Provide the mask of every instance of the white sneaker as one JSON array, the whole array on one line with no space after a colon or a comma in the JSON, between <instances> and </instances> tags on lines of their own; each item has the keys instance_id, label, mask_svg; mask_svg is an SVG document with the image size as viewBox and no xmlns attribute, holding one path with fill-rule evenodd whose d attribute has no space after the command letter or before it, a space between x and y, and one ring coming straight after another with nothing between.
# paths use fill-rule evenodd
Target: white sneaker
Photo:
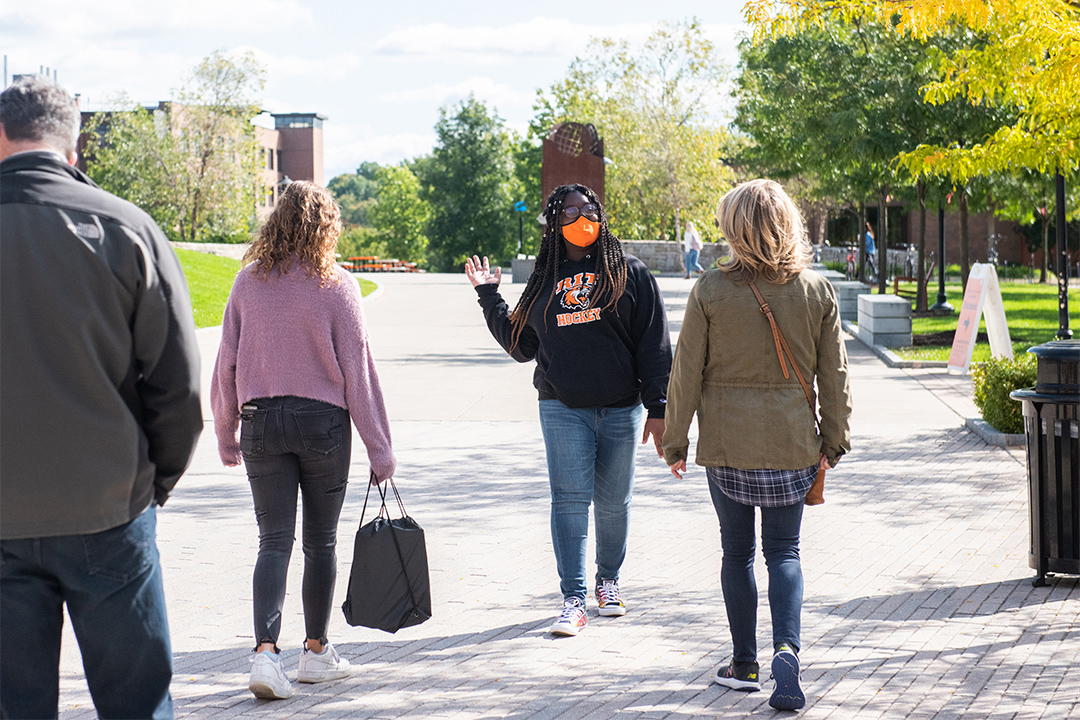
<instances>
[{"instance_id":1,"label":"white sneaker","mask_svg":"<svg viewBox=\"0 0 1080 720\"><path fill-rule=\"evenodd\" d=\"M560 616L549 629L549 633L556 636L575 636L588 624L584 605L581 600L575 597L564 600Z\"/></svg>"},{"instance_id":2,"label":"white sneaker","mask_svg":"<svg viewBox=\"0 0 1080 720\"><path fill-rule=\"evenodd\" d=\"M249 684L249 689L258 699L287 699L293 695L293 689L282 667L279 656L269 650L256 654L252 662Z\"/></svg>"},{"instance_id":3,"label":"white sneaker","mask_svg":"<svg viewBox=\"0 0 1080 720\"><path fill-rule=\"evenodd\" d=\"M617 581L613 580L604 580L595 587L595 596L599 607L598 612L600 616L611 617L624 616L627 611L624 603L621 598Z\"/></svg>"},{"instance_id":4,"label":"white sneaker","mask_svg":"<svg viewBox=\"0 0 1080 720\"><path fill-rule=\"evenodd\" d=\"M321 653L316 653L305 647L300 657L298 675L298 681L304 683L315 683L338 679L346 677L351 674L351 667L349 661L340 657L328 641Z\"/></svg>"}]
</instances>

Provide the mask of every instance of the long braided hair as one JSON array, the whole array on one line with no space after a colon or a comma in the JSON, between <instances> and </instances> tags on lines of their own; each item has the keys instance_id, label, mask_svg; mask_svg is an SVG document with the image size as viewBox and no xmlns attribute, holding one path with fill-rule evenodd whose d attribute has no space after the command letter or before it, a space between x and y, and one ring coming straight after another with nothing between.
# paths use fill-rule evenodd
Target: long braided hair
<instances>
[{"instance_id":1,"label":"long braided hair","mask_svg":"<svg viewBox=\"0 0 1080 720\"><path fill-rule=\"evenodd\" d=\"M525 288L509 318L513 327L511 351L516 347L529 315L544 285L549 278L557 278L560 265L566 254L560 224L565 196L573 192L579 192L598 208L600 229L596 244L597 265L596 269L597 285L593 295L598 303L603 302L601 310L614 308L625 291L627 276L627 268L624 251L617 237L612 234L609 228L606 213L596 193L585 185L570 184L557 187L550 195L544 210L545 225L540 248L537 254L534 270L529 277ZM545 328L547 320L547 311L555 295L555 281L545 307Z\"/></svg>"}]
</instances>

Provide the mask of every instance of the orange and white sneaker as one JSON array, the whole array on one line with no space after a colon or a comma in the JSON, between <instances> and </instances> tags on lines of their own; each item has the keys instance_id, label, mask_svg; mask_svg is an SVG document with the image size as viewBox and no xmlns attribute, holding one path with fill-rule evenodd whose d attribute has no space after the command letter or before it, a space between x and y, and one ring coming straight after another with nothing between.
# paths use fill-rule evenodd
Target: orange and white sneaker
<instances>
[{"instance_id":1,"label":"orange and white sneaker","mask_svg":"<svg viewBox=\"0 0 1080 720\"><path fill-rule=\"evenodd\" d=\"M595 590L595 596L597 600L599 608L598 612L600 616L612 617L625 615L627 611L626 607L621 598L617 580L602 580L597 586Z\"/></svg>"},{"instance_id":2,"label":"orange and white sneaker","mask_svg":"<svg viewBox=\"0 0 1080 720\"><path fill-rule=\"evenodd\" d=\"M584 603L578 598L574 597L564 600L560 616L549 629L549 633L556 636L575 636L587 625L587 620Z\"/></svg>"}]
</instances>

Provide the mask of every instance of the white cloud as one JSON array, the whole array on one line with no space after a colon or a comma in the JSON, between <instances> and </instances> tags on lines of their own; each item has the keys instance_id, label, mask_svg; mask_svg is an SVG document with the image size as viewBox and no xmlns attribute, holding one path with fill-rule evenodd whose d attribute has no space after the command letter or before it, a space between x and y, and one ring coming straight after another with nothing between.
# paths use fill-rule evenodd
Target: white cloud
<instances>
[{"instance_id":1,"label":"white cloud","mask_svg":"<svg viewBox=\"0 0 1080 720\"><path fill-rule=\"evenodd\" d=\"M530 89L497 82L490 78L477 76L457 83L438 83L424 87L396 90L382 94L377 98L380 102L391 103L421 103L429 106L433 104L441 106L463 100L472 94L487 104L496 108L503 108L513 106L529 106L534 98L534 92Z\"/></svg>"},{"instance_id":2,"label":"white cloud","mask_svg":"<svg viewBox=\"0 0 1080 720\"><path fill-rule=\"evenodd\" d=\"M632 44L641 44L656 28L656 23L631 23L600 25L588 25L561 18L534 17L530 20L503 26L470 26L456 27L441 23L418 25L388 33L375 42L372 50L375 55L397 60L498 64L533 58L549 59L556 62L564 62L581 53L592 38L602 37L628 41ZM713 41L722 55L730 60L737 57L735 35L744 25L720 24L702 24L702 29L706 37Z\"/></svg>"},{"instance_id":3,"label":"white cloud","mask_svg":"<svg viewBox=\"0 0 1080 720\"><path fill-rule=\"evenodd\" d=\"M499 64L527 58L545 58L560 61L571 58L582 50L593 36L628 38L645 37L651 29L652 25L634 24L603 26L588 26L561 19L536 17L528 21L499 27L493 26L454 27L441 23L419 25L389 33L378 40L373 47L373 54L402 60L456 62L487 64Z\"/></svg>"},{"instance_id":4,"label":"white cloud","mask_svg":"<svg viewBox=\"0 0 1080 720\"><path fill-rule=\"evenodd\" d=\"M731 67L733 71L738 60L738 44L741 34L750 32L745 24L736 25L728 24L707 24L702 26L703 33L712 41L719 54Z\"/></svg>"},{"instance_id":5,"label":"white cloud","mask_svg":"<svg viewBox=\"0 0 1080 720\"><path fill-rule=\"evenodd\" d=\"M235 49L236 52L251 51L267 71L268 83L272 83L278 80L304 77L320 82L328 80L341 80L349 77L363 65L362 60L357 53L349 51L331 55L310 57L293 54L281 54L253 46L242 46Z\"/></svg>"},{"instance_id":6,"label":"white cloud","mask_svg":"<svg viewBox=\"0 0 1080 720\"><path fill-rule=\"evenodd\" d=\"M146 53L122 43L103 43L94 47L76 45L66 48L62 54L50 60L56 68L58 82L70 91L81 95L84 109L90 110L111 109L113 99L122 93L135 102L150 104L171 98L173 89L180 85L184 75L199 59L174 52ZM34 59L25 53L15 53L9 61L11 73L38 72L37 64L27 68L25 62Z\"/></svg>"},{"instance_id":7,"label":"white cloud","mask_svg":"<svg viewBox=\"0 0 1080 720\"><path fill-rule=\"evenodd\" d=\"M36 0L32 2L8 2L0 17L8 37L32 33L38 37L67 36L75 42L137 34L158 34L179 31L246 32L314 24L313 14L298 0L178 0L174 2L159 0L112 0L102 3L88 3L83 0Z\"/></svg>"},{"instance_id":8,"label":"white cloud","mask_svg":"<svg viewBox=\"0 0 1080 720\"><path fill-rule=\"evenodd\" d=\"M324 142L324 163L327 182L338 174L354 172L361 162L372 161L382 164L396 164L407 158L413 158L430 152L436 141L434 133L415 133L375 134L369 126L344 126L328 124L325 129Z\"/></svg>"}]
</instances>

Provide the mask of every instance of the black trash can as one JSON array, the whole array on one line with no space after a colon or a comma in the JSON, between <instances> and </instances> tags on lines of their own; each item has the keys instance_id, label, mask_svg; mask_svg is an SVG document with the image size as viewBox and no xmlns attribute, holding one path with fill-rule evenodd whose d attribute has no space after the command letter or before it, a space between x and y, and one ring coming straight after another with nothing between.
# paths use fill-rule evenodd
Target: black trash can
<instances>
[{"instance_id":1,"label":"black trash can","mask_svg":"<svg viewBox=\"0 0 1080 720\"><path fill-rule=\"evenodd\" d=\"M1037 378L1035 388L1012 391L1011 397L1023 403L1028 467L1031 546L1028 565L1036 570L1034 586L1045 586L1047 573L1080 574L1080 441L1078 437L1078 411L1080 407L1080 340L1058 340L1030 348L1029 352L1037 356Z\"/></svg>"}]
</instances>

